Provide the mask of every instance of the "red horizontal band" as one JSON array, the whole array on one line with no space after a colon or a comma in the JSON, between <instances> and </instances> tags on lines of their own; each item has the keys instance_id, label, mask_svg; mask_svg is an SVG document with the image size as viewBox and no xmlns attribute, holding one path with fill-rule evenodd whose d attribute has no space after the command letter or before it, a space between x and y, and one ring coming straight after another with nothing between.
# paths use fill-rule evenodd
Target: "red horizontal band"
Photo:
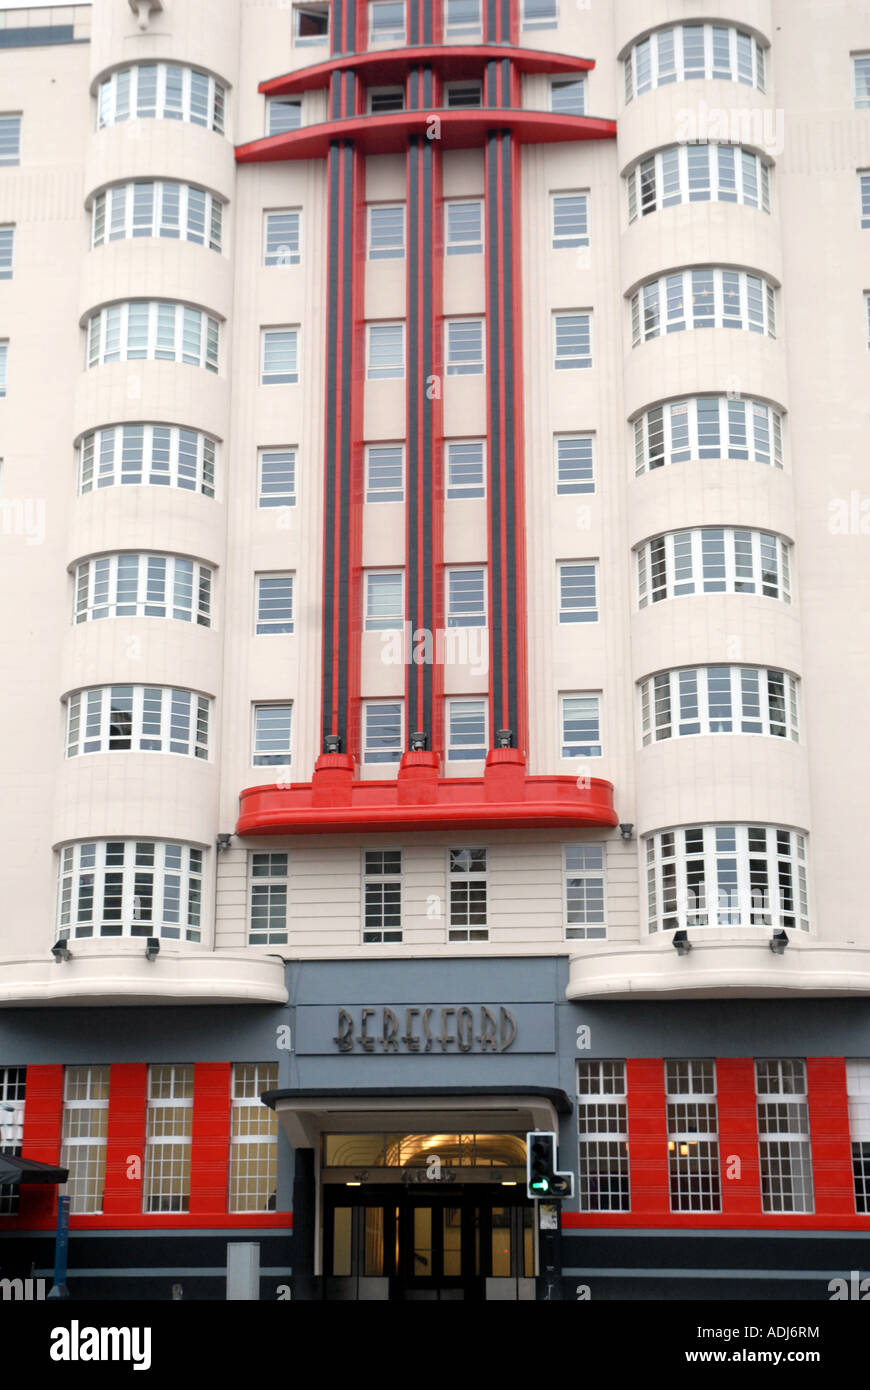
<instances>
[{"instance_id":1,"label":"red horizontal band","mask_svg":"<svg viewBox=\"0 0 870 1390\"><path fill-rule=\"evenodd\" d=\"M479 77L488 62L510 60L519 72L580 73L594 69L596 61L563 54L501 45L428 45L419 47L368 51L330 59L259 83L258 91L270 96L293 94L327 87L332 74L348 70L358 72L366 81L378 84L403 80L412 67L426 65L452 79Z\"/></svg>"}]
</instances>

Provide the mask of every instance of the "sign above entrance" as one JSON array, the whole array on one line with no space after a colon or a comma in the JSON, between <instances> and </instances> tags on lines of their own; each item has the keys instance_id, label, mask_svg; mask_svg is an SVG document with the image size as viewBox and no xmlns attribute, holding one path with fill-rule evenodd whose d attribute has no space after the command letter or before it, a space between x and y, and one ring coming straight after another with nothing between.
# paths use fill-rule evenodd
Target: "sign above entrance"
<instances>
[{"instance_id":1,"label":"sign above entrance","mask_svg":"<svg viewBox=\"0 0 870 1390\"><path fill-rule=\"evenodd\" d=\"M362 1007L355 1011L339 1008L334 1042L340 1053L364 1052L373 1053L491 1052L498 1053L508 1051L518 1036L518 1025L514 1014L505 1006L433 1006L394 1008L388 1006Z\"/></svg>"}]
</instances>

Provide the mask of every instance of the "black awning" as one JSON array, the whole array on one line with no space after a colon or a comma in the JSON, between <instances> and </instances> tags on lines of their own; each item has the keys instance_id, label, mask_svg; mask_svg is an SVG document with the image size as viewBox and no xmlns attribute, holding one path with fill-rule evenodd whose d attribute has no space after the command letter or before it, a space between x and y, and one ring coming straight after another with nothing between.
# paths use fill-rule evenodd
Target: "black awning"
<instances>
[{"instance_id":1,"label":"black awning","mask_svg":"<svg viewBox=\"0 0 870 1390\"><path fill-rule=\"evenodd\" d=\"M62 1184L68 1180L68 1169L20 1156L16 1156L0 1153L0 1186L27 1184Z\"/></svg>"},{"instance_id":2,"label":"black awning","mask_svg":"<svg viewBox=\"0 0 870 1390\"><path fill-rule=\"evenodd\" d=\"M322 1101L351 1098L388 1099L409 1098L408 1109L414 1110L413 1100L422 1098L428 1100L478 1097L482 1099L493 1097L509 1097L516 1100L543 1098L551 1103L559 1115L572 1114L572 1101L562 1089L531 1085L468 1086L454 1085L421 1087L329 1087L271 1090L261 1094L261 1100L273 1109L277 1100Z\"/></svg>"}]
</instances>

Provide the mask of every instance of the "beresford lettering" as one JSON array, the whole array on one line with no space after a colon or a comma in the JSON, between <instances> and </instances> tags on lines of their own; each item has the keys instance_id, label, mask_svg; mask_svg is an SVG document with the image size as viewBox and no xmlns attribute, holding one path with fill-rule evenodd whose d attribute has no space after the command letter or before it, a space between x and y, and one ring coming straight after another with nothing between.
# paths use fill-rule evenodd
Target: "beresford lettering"
<instances>
[{"instance_id":1,"label":"beresford lettering","mask_svg":"<svg viewBox=\"0 0 870 1390\"><path fill-rule=\"evenodd\" d=\"M455 1051L504 1052L510 1048L517 1036L517 1023L511 1011L504 1006L464 1006L419 1006L397 1011L388 1006L360 1008L357 1016L347 1008L339 1008L335 1042L340 1052L348 1053L358 1049L368 1053Z\"/></svg>"}]
</instances>

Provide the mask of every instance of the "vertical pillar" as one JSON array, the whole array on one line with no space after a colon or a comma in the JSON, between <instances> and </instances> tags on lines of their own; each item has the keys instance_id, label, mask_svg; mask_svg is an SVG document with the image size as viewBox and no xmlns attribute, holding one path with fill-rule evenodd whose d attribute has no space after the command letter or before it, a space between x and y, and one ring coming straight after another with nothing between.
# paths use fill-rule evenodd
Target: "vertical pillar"
<instances>
[{"instance_id":1,"label":"vertical pillar","mask_svg":"<svg viewBox=\"0 0 870 1390\"><path fill-rule=\"evenodd\" d=\"M147 1096L147 1063L127 1063L111 1065L109 1097L103 1215L132 1216L141 1214L145 1155L145 1135ZM138 1165L131 1161L138 1158Z\"/></svg>"},{"instance_id":2,"label":"vertical pillar","mask_svg":"<svg viewBox=\"0 0 870 1390\"><path fill-rule=\"evenodd\" d=\"M818 1216L845 1218L855 1216L854 1193L845 1060L841 1058L807 1058L808 1107L813 1170L814 1210Z\"/></svg>"},{"instance_id":3,"label":"vertical pillar","mask_svg":"<svg viewBox=\"0 0 870 1390\"><path fill-rule=\"evenodd\" d=\"M669 1193L666 1105L664 1083L664 1067L661 1059L628 1059L626 1065L629 1138L630 1192L632 1217L663 1217L670 1211Z\"/></svg>"},{"instance_id":4,"label":"vertical pillar","mask_svg":"<svg viewBox=\"0 0 870 1390\"><path fill-rule=\"evenodd\" d=\"M228 1177L230 1140L231 1082L231 1063L195 1063L194 1068L194 1089L192 1122L190 1210L191 1216L222 1218L228 1211Z\"/></svg>"},{"instance_id":5,"label":"vertical pillar","mask_svg":"<svg viewBox=\"0 0 870 1390\"><path fill-rule=\"evenodd\" d=\"M314 1280L314 1262L316 1231L316 1217L315 1151L310 1148L295 1149L295 1167L293 1195L293 1292L296 1299L311 1300L316 1296Z\"/></svg>"},{"instance_id":6,"label":"vertical pillar","mask_svg":"<svg viewBox=\"0 0 870 1390\"><path fill-rule=\"evenodd\" d=\"M22 1153L24 1157L51 1164L58 1164L61 1144L64 1069L62 1065L29 1065L27 1069L22 1137ZM25 1186L20 1189L19 1221L51 1224L57 1216L57 1188L53 1186Z\"/></svg>"},{"instance_id":7,"label":"vertical pillar","mask_svg":"<svg viewBox=\"0 0 870 1390\"><path fill-rule=\"evenodd\" d=\"M718 1120L723 1215L744 1218L748 1224L757 1225L761 1210L760 1184L754 1063L752 1059L721 1058L716 1061ZM739 1160L739 1176L729 1177L729 1172L735 1168L734 1159Z\"/></svg>"}]
</instances>

